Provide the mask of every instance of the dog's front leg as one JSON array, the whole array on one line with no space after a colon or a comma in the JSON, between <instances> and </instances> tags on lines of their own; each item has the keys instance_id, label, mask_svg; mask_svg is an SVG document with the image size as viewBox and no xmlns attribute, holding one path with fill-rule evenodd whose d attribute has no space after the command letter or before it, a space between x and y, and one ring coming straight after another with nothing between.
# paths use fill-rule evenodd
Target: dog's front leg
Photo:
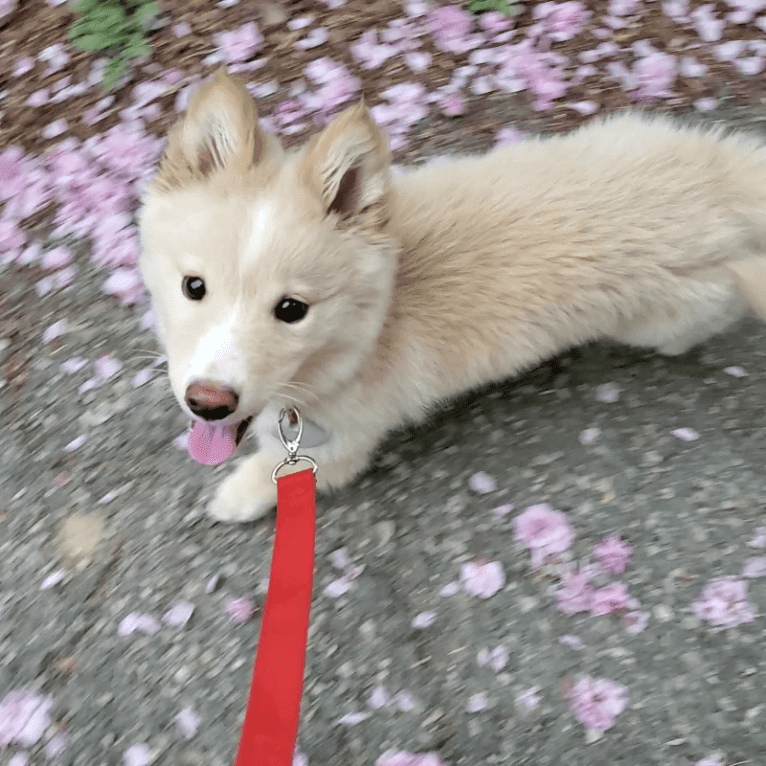
<instances>
[{"instance_id":1,"label":"dog's front leg","mask_svg":"<svg viewBox=\"0 0 766 766\"><path fill-rule=\"evenodd\" d=\"M242 460L236 469L222 482L208 508L209 515L219 521L231 523L245 522L261 517L276 505L276 487L271 478L274 467L286 457L285 448L274 435L275 418L267 414L257 420L255 426L260 448L256 453ZM299 453L309 455L318 463L317 486L320 491L342 488L365 468L374 449L385 433L373 427L352 433L330 433L326 442L316 447L301 449ZM306 463L298 463L295 468L285 467L280 475L307 468Z\"/></svg>"},{"instance_id":2,"label":"dog's front leg","mask_svg":"<svg viewBox=\"0 0 766 766\"><path fill-rule=\"evenodd\" d=\"M243 459L232 473L221 483L208 507L208 513L215 520L230 523L239 523L253 520L262 516L277 504L276 486L271 479L272 472L277 463L284 457L281 453L261 450Z\"/></svg>"}]
</instances>

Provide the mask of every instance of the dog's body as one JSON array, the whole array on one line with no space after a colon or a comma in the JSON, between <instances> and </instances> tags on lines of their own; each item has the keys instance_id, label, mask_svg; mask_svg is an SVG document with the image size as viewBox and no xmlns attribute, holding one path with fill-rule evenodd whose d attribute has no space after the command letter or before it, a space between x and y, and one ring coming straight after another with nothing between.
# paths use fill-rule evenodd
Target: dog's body
<instances>
[{"instance_id":1,"label":"dog's body","mask_svg":"<svg viewBox=\"0 0 766 766\"><path fill-rule=\"evenodd\" d=\"M432 405L490 381L507 378L570 346L601 338L678 354L738 320L750 307L766 317L766 148L755 138L682 127L668 120L626 115L585 127L574 133L495 150L483 157L441 161L391 179L387 142L362 105L346 111L300 151L288 154L258 127L256 110L245 88L220 74L198 94L170 138L168 150L142 210L142 273L153 297L161 333L168 350L170 380L181 405L214 420L195 426L204 441L231 432L252 416L261 446L221 486L210 508L213 517L231 522L253 519L274 505L276 495L270 472L285 454L274 430L278 408L298 403L302 414L324 430L327 441L309 451L320 465L319 487L342 487L365 467L374 448L393 427L422 418Z\"/></svg>"}]
</instances>

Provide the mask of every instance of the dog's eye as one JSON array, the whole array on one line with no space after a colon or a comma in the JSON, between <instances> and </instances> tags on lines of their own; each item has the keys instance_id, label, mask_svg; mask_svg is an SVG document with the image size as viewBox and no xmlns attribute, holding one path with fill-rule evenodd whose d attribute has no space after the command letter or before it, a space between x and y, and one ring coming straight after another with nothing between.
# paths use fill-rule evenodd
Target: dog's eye
<instances>
[{"instance_id":1,"label":"dog's eye","mask_svg":"<svg viewBox=\"0 0 766 766\"><path fill-rule=\"evenodd\" d=\"M201 278L192 276L185 276L182 281L182 291L185 297L191 300L197 301L202 300L206 292L205 282Z\"/></svg>"},{"instance_id":2,"label":"dog's eye","mask_svg":"<svg viewBox=\"0 0 766 766\"><path fill-rule=\"evenodd\" d=\"M276 306L274 310L274 314L277 319L286 323L294 323L303 319L306 315L309 309L308 305L298 300L291 298L283 298Z\"/></svg>"}]
</instances>

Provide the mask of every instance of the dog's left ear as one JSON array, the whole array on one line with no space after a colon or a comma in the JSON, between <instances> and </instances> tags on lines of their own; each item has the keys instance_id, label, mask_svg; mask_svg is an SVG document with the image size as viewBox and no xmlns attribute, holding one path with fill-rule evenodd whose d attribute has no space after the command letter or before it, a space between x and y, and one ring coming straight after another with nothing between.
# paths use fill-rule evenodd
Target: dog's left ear
<instances>
[{"instance_id":1,"label":"dog's left ear","mask_svg":"<svg viewBox=\"0 0 766 766\"><path fill-rule=\"evenodd\" d=\"M386 136L375 123L363 102L346 110L337 117L317 136L306 147L302 167L302 176L305 183L320 198L327 214L336 214L342 219L350 219L371 208L381 208L388 191L390 180L390 150Z\"/></svg>"}]
</instances>

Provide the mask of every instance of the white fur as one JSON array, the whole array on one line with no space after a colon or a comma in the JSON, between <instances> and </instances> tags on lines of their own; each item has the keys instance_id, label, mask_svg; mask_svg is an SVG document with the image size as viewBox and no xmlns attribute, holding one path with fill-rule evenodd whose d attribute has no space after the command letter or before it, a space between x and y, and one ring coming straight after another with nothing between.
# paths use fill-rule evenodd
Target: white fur
<instances>
[{"instance_id":1,"label":"white fur","mask_svg":"<svg viewBox=\"0 0 766 766\"><path fill-rule=\"evenodd\" d=\"M204 381L239 390L244 386L246 379L246 369L244 356L238 345L234 329L242 326L238 312L234 309L224 322L213 326L200 337L196 348L190 360L184 380L183 391L194 382Z\"/></svg>"},{"instance_id":2,"label":"white fur","mask_svg":"<svg viewBox=\"0 0 766 766\"><path fill-rule=\"evenodd\" d=\"M250 235L244 254L247 265L252 268L257 268L258 262L266 253L276 218L276 202L268 198L256 200L252 212L252 221Z\"/></svg>"}]
</instances>

